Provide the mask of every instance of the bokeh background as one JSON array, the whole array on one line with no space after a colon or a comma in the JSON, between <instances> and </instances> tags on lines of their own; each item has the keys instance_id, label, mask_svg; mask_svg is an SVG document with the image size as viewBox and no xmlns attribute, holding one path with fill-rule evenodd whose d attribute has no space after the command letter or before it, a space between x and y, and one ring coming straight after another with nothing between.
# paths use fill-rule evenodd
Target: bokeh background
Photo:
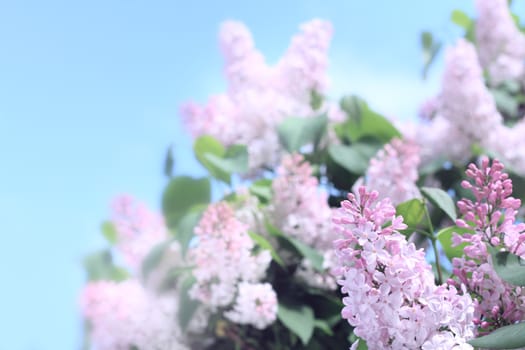
<instances>
[{"instance_id":1,"label":"bokeh background","mask_svg":"<svg viewBox=\"0 0 525 350\"><path fill-rule=\"evenodd\" d=\"M85 279L81 264L83 255L104 244L99 232L100 222L108 216L110 199L119 193L130 193L157 209L165 180L162 173L164 155L168 146L173 145L176 159L175 172L197 175L204 173L192 156L191 143L178 118L178 107L185 100L205 101L208 95L223 91L222 62L216 39L220 23L228 18L242 20L252 31L257 45L270 62L276 62L302 22L316 17L331 20L335 29L330 56L331 97L335 99L346 93L355 93L365 98L377 111L394 118L415 118L419 104L438 91L442 66L441 53L426 80L421 79L422 58L419 39L421 30L430 30L446 44L454 42L459 33L449 19L451 10L458 8L472 15L474 6L470 0L413 1L365 0L329 1L314 0L249 2L244 1L110 0L73 1L45 0L0 0L0 251L0 350L54 350L79 349L82 332L77 310L77 295ZM525 13L523 1L517 1L518 13Z\"/></svg>"}]
</instances>

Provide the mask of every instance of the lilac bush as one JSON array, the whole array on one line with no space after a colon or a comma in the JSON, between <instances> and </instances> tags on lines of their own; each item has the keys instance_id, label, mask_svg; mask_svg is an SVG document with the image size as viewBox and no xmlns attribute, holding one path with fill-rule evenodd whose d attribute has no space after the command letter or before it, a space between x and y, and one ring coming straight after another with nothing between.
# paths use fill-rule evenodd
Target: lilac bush
<instances>
[{"instance_id":1,"label":"lilac bush","mask_svg":"<svg viewBox=\"0 0 525 350\"><path fill-rule=\"evenodd\" d=\"M393 123L356 96L344 96L338 105L327 98L329 50L333 29L329 22L317 19L304 23L277 64L268 65L245 24L234 21L223 23L218 36L228 88L204 103L190 102L181 107L181 115L194 140L194 155L209 174L202 179L178 174L171 169L174 160L167 158L167 183L162 195L162 213L155 213L128 196L115 199L112 216L101 226L109 247L85 258L88 282L80 296L80 309L86 325L86 348L101 350L214 349L275 349L487 349L525 348L525 227L520 199L525 198L525 142L523 137L525 105L525 35L505 0L476 0L477 18L472 19L457 9L451 18L466 31L446 51L440 94L422 102L419 121ZM431 34L423 34L426 57L434 58L440 46ZM213 199L211 189L220 181L228 189Z\"/></svg>"}]
</instances>

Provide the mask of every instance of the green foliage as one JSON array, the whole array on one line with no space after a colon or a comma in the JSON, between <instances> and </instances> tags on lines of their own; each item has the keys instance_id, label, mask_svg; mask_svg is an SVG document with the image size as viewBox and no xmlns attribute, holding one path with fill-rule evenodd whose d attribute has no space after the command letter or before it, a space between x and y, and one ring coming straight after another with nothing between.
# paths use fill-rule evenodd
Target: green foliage
<instances>
[{"instance_id":1,"label":"green foliage","mask_svg":"<svg viewBox=\"0 0 525 350\"><path fill-rule=\"evenodd\" d=\"M254 181L250 187L249 190L251 194L257 196L259 200L263 203L267 203L271 200L272 196L272 180L268 179L260 179L255 181Z\"/></svg>"},{"instance_id":2,"label":"green foliage","mask_svg":"<svg viewBox=\"0 0 525 350\"><path fill-rule=\"evenodd\" d=\"M278 238L282 244L283 242L285 247L308 260L311 264L313 268L320 272L324 272L323 263L323 256L318 252L314 249L296 238L285 235L269 223L266 223L266 227L270 234Z\"/></svg>"},{"instance_id":3,"label":"green foliage","mask_svg":"<svg viewBox=\"0 0 525 350\"><path fill-rule=\"evenodd\" d=\"M160 243L153 247L146 257L144 259L142 265L142 274L143 278L147 280L147 279L152 271L159 266L165 255L166 251L172 243L172 240L168 240L168 241Z\"/></svg>"},{"instance_id":4,"label":"green foliage","mask_svg":"<svg viewBox=\"0 0 525 350\"><path fill-rule=\"evenodd\" d=\"M340 124L336 125L335 132L341 140L348 142L355 142L367 139L373 139L380 143L386 143L395 137L401 137L401 133L386 118L370 109L364 100L352 95L345 97L341 100L341 108L347 115L347 120Z\"/></svg>"},{"instance_id":5,"label":"green foliage","mask_svg":"<svg viewBox=\"0 0 525 350\"><path fill-rule=\"evenodd\" d=\"M191 288L196 281L193 276L188 276L181 281L181 287L179 295L179 300L178 321L180 326L183 331L185 331L189 324L198 307L199 307L199 302L191 298L188 293Z\"/></svg>"},{"instance_id":6,"label":"green foliage","mask_svg":"<svg viewBox=\"0 0 525 350\"><path fill-rule=\"evenodd\" d=\"M165 159L164 168L164 175L169 178L172 177L175 162L171 145L167 150Z\"/></svg>"},{"instance_id":7,"label":"green foliage","mask_svg":"<svg viewBox=\"0 0 525 350\"><path fill-rule=\"evenodd\" d=\"M492 262L494 269L500 278L509 283L513 285L520 286L525 286L525 261L521 257L511 253L507 251L499 251L495 248L491 246L487 246L492 258Z\"/></svg>"},{"instance_id":8,"label":"green foliage","mask_svg":"<svg viewBox=\"0 0 525 350\"><path fill-rule=\"evenodd\" d=\"M425 31L421 33L421 45L423 57L423 63L422 76L424 80L427 77L428 71L438 54L442 47L442 43L434 38L431 32Z\"/></svg>"},{"instance_id":9,"label":"green foliage","mask_svg":"<svg viewBox=\"0 0 525 350\"><path fill-rule=\"evenodd\" d=\"M200 219L205 208L203 205L199 205L190 209L178 222L174 230L174 238L180 243L183 254L185 254L188 248L190 242L194 236L194 229L197 225Z\"/></svg>"},{"instance_id":10,"label":"green foliage","mask_svg":"<svg viewBox=\"0 0 525 350\"><path fill-rule=\"evenodd\" d=\"M318 92L319 91L313 90L311 92L310 100L310 104L313 110L315 111L319 110L323 103L324 98L325 97Z\"/></svg>"},{"instance_id":11,"label":"green foliage","mask_svg":"<svg viewBox=\"0 0 525 350\"><path fill-rule=\"evenodd\" d=\"M425 212L425 206L424 202L420 199L415 198L404 202L399 204L396 208L396 215L401 215L404 219L404 223L409 227L406 229L399 232L407 236L413 233L418 226L421 222L424 216Z\"/></svg>"},{"instance_id":12,"label":"green foliage","mask_svg":"<svg viewBox=\"0 0 525 350\"><path fill-rule=\"evenodd\" d=\"M456 210L454 202L450 196L446 192L439 188L422 187L421 192L425 198L429 200L432 204L444 211L451 220L455 221L457 217Z\"/></svg>"},{"instance_id":13,"label":"green foliage","mask_svg":"<svg viewBox=\"0 0 525 350\"><path fill-rule=\"evenodd\" d=\"M451 14L451 21L460 27L466 30L468 30L471 25L472 27L473 23L472 19L468 17L468 16L465 12L455 9Z\"/></svg>"},{"instance_id":14,"label":"green foliage","mask_svg":"<svg viewBox=\"0 0 525 350\"><path fill-rule=\"evenodd\" d=\"M496 103L498 109L509 122L514 122L523 116L520 107L525 101L525 96L522 91L520 82L515 80L507 80L499 85L495 88L490 89Z\"/></svg>"},{"instance_id":15,"label":"green foliage","mask_svg":"<svg viewBox=\"0 0 525 350\"><path fill-rule=\"evenodd\" d=\"M230 176L234 173L241 174L245 174L248 170L248 153L245 145L232 145L227 148L225 154L221 157L210 153L204 154L204 158L211 163L213 167Z\"/></svg>"},{"instance_id":16,"label":"green foliage","mask_svg":"<svg viewBox=\"0 0 525 350\"><path fill-rule=\"evenodd\" d=\"M320 116L307 118L299 117L287 117L282 123L277 126L277 130L279 137L279 139L284 148L290 153L297 152L304 146L309 144L313 144L315 149L316 149L326 130L328 120L325 114Z\"/></svg>"},{"instance_id":17,"label":"green foliage","mask_svg":"<svg viewBox=\"0 0 525 350\"><path fill-rule=\"evenodd\" d=\"M525 322L499 328L487 335L468 341L472 346L479 348L502 349L517 349L525 346Z\"/></svg>"},{"instance_id":18,"label":"green foliage","mask_svg":"<svg viewBox=\"0 0 525 350\"><path fill-rule=\"evenodd\" d=\"M260 235L254 232L248 232L249 235L254 242L255 243L261 248L269 251L274 261L276 262L283 267L284 267L284 263L283 261L278 254L275 249L267 239Z\"/></svg>"},{"instance_id":19,"label":"green foliage","mask_svg":"<svg viewBox=\"0 0 525 350\"><path fill-rule=\"evenodd\" d=\"M281 301L278 306L278 318L284 325L286 327L300 338L303 345L307 345L312 337L315 325L315 320L314 313L311 307L291 302L292 301Z\"/></svg>"},{"instance_id":20,"label":"green foliage","mask_svg":"<svg viewBox=\"0 0 525 350\"><path fill-rule=\"evenodd\" d=\"M244 174L248 169L248 154L245 145L233 145L227 148L224 147L218 140L213 137L208 135L204 135L195 140L193 148L195 156L199 161L210 173L214 177L228 184L231 184L231 174L233 173Z\"/></svg>"},{"instance_id":21,"label":"green foliage","mask_svg":"<svg viewBox=\"0 0 525 350\"><path fill-rule=\"evenodd\" d=\"M104 221L101 226L101 230L103 235L110 244L112 245L116 244L118 239L118 235L116 230L112 222L110 221Z\"/></svg>"},{"instance_id":22,"label":"green foliage","mask_svg":"<svg viewBox=\"0 0 525 350\"><path fill-rule=\"evenodd\" d=\"M209 203L211 195L211 188L209 180L205 178L196 179L188 176L179 176L171 179L163 193L162 204L163 213L168 227L172 228L176 227L179 222L188 211L195 206Z\"/></svg>"},{"instance_id":23,"label":"green foliage","mask_svg":"<svg viewBox=\"0 0 525 350\"><path fill-rule=\"evenodd\" d=\"M350 172L357 174L364 174L369 164L370 159L377 153L381 146L375 143L371 144L358 142L350 145L335 144L330 146L328 150L329 155L334 162Z\"/></svg>"},{"instance_id":24,"label":"green foliage","mask_svg":"<svg viewBox=\"0 0 525 350\"><path fill-rule=\"evenodd\" d=\"M108 249L88 255L84 260L84 267L87 273L88 280L91 281L105 280L120 281L127 279L129 277L127 272L125 269L115 266L113 262L111 253Z\"/></svg>"},{"instance_id":25,"label":"green foliage","mask_svg":"<svg viewBox=\"0 0 525 350\"><path fill-rule=\"evenodd\" d=\"M467 246L467 243L461 243L460 245L453 247L452 244L452 239L454 232L460 235L467 234L471 234L474 232L469 229L456 226L450 226L439 230L436 236L442 247L447 257L451 262L453 258L458 258L463 256L464 252L464 247Z\"/></svg>"}]
</instances>

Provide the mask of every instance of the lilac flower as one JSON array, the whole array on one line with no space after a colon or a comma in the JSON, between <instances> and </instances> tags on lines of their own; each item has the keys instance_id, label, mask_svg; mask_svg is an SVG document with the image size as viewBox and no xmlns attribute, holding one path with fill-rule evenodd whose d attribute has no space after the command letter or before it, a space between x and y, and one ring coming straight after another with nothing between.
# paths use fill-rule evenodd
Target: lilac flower
<instances>
[{"instance_id":1,"label":"lilac flower","mask_svg":"<svg viewBox=\"0 0 525 350\"><path fill-rule=\"evenodd\" d=\"M328 272L334 260L332 252L332 243L335 237L331 223L333 210L328 206L327 193L319 189L318 179L312 174L312 168L299 153L283 157L281 164L277 170L277 176L272 182L273 195L272 202L268 213L273 224L285 234L298 239L319 251L324 257L325 266L327 273L320 273L314 270L309 261L303 261L297 271L297 277L312 286L327 289L336 289L335 279Z\"/></svg>"},{"instance_id":2,"label":"lilac flower","mask_svg":"<svg viewBox=\"0 0 525 350\"><path fill-rule=\"evenodd\" d=\"M270 283L253 283L241 282L238 287L238 296L232 310L226 312L225 317L238 324L248 324L260 329L265 328L276 320L278 307L277 296Z\"/></svg>"},{"instance_id":3,"label":"lilac flower","mask_svg":"<svg viewBox=\"0 0 525 350\"><path fill-rule=\"evenodd\" d=\"M389 197L393 204L396 205L407 200L421 196L416 184L418 177L418 168L420 160L419 153L419 147L414 143L410 141L403 141L399 139L394 139L378 152L375 157L371 159L370 164L365 177L366 187L377 191L383 199Z\"/></svg>"},{"instance_id":4,"label":"lilac flower","mask_svg":"<svg viewBox=\"0 0 525 350\"><path fill-rule=\"evenodd\" d=\"M203 135L211 135L227 146L237 143L246 145L249 153L249 168L253 174L265 166L275 166L279 161L282 152L275 127L289 116L311 117L326 111L330 117L337 119L341 116L330 104L324 104L320 111L314 111L310 103L312 90L322 93L327 85L326 71L328 62L327 53L332 34L332 28L329 22L318 20L313 20L302 25L300 34L293 37L290 47L276 65L270 66L266 63L264 57L256 48L249 30L240 22L229 21L224 23L221 29L219 41L225 60L225 71L228 84L227 92L211 97L206 105L202 106L192 103L185 104L181 110L185 123L195 137Z\"/></svg>"},{"instance_id":5,"label":"lilac flower","mask_svg":"<svg viewBox=\"0 0 525 350\"><path fill-rule=\"evenodd\" d=\"M136 202L136 200L129 196L120 196L115 199L113 203L113 209L112 222L117 232L117 241L116 248L122 255L127 265L134 271L138 271L144 259L149 253L153 247L160 243L165 241L168 237L168 232L162 216L149 210L144 204Z\"/></svg>"},{"instance_id":6,"label":"lilac flower","mask_svg":"<svg viewBox=\"0 0 525 350\"><path fill-rule=\"evenodd\" d=\"M378 200L378 193L374 191L368 193L365 187L360 187L357 195L349 194L347 200L341 203L340 215L334 219L335 226L341 237L334 242L339 264L335 271L339 278L342 293L348 295L342 299L344 304L342 315L354 328L355 335L365 340L370 349L443 349L440 344L447 344L448 348L473 349L464 341L472 336L473 302L469 295L449 285L436 286L430 265L425 260L424 253L407 240L397 231L406 228L402 217L395 217L395 209L390 203L389 199Z\"/></svg>"},{"instance_id":7,"label":"lilac flower","mask_svg":"<svg viewBox=\"0 0 525 350\"><path fill-rule=\"evenodd\" d=\"M518 79L522 79L525 72L525 37L516 26L510 12L507 0L476 0L475 4L478 13L478 17L476 21L476 41L479 55L482 66L488 70L490 77L491 85L497 85L505 80Z\"/></svg>"},{"instance_id":8,"label":"lilac flower","mask_svg":"<svg viewBox=\"0 0 525 350\"><path fill-rule=\"evenodd\" d=\"M195 266L193 273L196 279L196 283L190 291L190 295L201 302L213 311L220 307L227 307L233 302L238 290L238 283L243 282L257 282L263 277L271 259L269 252L265 250L257 254L253 253L254 244L248 233L248 227L236 218L235 213L231 207L225 202L219 202L209 206L195 230L198 240L198 244L189 251L190 260L194 262Z\"/></svg>"},{"instance_id":9,"label":"lilac flower","mask_svg":"<svg viewBox=\"0 0 525 350\"><path fill-rule=\"evenodd\" d=\"M475 317L482 333L522 320L525 315L525 294L520 287L513 286L499 278L491 265L490 256L487 250L487 246L493 246L499 249L504 249L520 256L525 257L525 223L516 224L515 220L521 201L512 197L512 182L503 171L503 165L495 159L490 165L488 158L483 158L479 169L475 164L470 164L466 173L470 180L462 182L462 186L472 192L475 200L463 199L457 203L462 217L457 220L457 226L473 229L473 234L454 235L453 240L454 244L468 243L464 250L464 257L453 259L453 270L459 281L467 286L468 291L477 299Z\"/></svg>"},{"instance_id":10,"label":"lilac flower","mask_svg":"<svg viewBox=\"0 0 525 350\"><path fill-rule=\"evenodd\" d=\"M405 136L415 141L421 148L422 163L427 164L435 160L444 159L451 161L466 161L472 154L472 145L476 144L485 147L491 146L488 135L501 128L503 121L498 111L493 97L485 85L483 74L474 46L461 38L454 47L448 49L445 58L445 69L443 75L441 92L437 99L437 106L434 118L429 122L422 123L405 132Z\"/></svg>"},{"instance_id":11,"label":"lilac flower","mask_svg":"<svg viewBox=\"0 0 525 350\"><path fill-rule=\"evenodd\" d=\"M89 321L91 328L90 339L94 347L99 350L127 350L134 346L141 349L164 350L184 350L189 348L183 342L183 336L175 321L177 303L171 298L157 296L146 291L137 280L132 279L122 282L101 281L89 283L82 292L80 302L83 315Z\"/></svg>"}]
</instances>

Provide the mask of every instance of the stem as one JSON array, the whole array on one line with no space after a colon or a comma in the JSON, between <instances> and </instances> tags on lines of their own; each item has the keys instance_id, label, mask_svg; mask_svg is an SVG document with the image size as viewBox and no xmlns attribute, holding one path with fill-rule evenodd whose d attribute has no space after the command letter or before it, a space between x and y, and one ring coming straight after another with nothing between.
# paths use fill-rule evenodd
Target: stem
<instances>
[{"instance_id":1,"label":"stem","mask_svg":"<svg viewBox=\"0 0 525 350\"><path fill-rule=\"evenodd\" d=\"M443 280L440 262L439 253L437 246L437 240L435 236L434 235L434 230L428 209L428 208L425 202L425 214L428 226L429 231L432 233L429 237L431 241L435 257L435 261L438 275L437 281L440 286L443 282Z\"/></svg>"}]
</instances>

